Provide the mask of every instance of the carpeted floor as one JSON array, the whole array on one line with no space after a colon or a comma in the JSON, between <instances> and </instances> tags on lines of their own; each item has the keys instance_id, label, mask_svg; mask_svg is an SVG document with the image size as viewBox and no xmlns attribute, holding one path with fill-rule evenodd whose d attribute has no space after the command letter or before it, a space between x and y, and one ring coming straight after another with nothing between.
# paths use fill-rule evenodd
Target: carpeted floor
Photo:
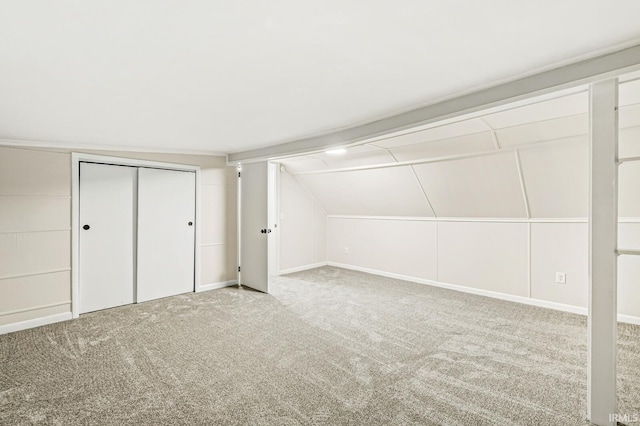
<instances>
[{"instance_id":1,"label":"carpeted floor","mask_svg":"<svg viewBox=\"0 0 640 426\"><path fill-rule=\"evenodd\" d=\"M270 296L246 289L232 288L180 296L83 315L77 320L0 336L0 424L7 424L119 424L339 425L585 425L586 373L586 321L584 317L334 268L324 267L274 279ZM640 413L640 326L619 325L620 413Z\"/></svg>"}]
</instances>

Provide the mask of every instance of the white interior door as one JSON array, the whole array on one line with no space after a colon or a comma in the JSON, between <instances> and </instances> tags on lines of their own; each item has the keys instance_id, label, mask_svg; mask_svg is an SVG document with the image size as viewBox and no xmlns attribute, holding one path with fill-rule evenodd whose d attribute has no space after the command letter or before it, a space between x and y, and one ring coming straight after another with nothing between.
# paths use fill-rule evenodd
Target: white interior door
<instances>
[{"instance_id":1,"label":"white interior door","mask_svg":"<svg viewBox=\"0 0 640 426\"><path fill-rule=\"evenodd\" d=\"M241 211L240 220L240 240L241 245L240 256L241 269L240 273L242 285L247 286L266 293L268 292L268 180L268 170L266 162L242 165L240 184L240 207Z\"/></svg>"},{"instance_id":2,"label":"white interior door","mask_svg":"<svg viewBox=\"0 0 640 426\"><path fill-rule=\"evenodd\" d=\"M138 233L137 256L137 301L141 302L188 292L194 291L195 229L195 173L190 172L144 168L139 168L138 173Z\"/></svg>"},{"instance_id":3,"label":"white interior door","mask_svg":"<svg viewBox=\"0 0 640 426\"><path fill-rule=\"evenodd\" d=\"M80 163L80 176L79 285L80 313L84 313L117 306L134 303L135 299L135 271L134 262L135 254L137 169L132 167L87 163Z\"/></svg>"}]
</instances>

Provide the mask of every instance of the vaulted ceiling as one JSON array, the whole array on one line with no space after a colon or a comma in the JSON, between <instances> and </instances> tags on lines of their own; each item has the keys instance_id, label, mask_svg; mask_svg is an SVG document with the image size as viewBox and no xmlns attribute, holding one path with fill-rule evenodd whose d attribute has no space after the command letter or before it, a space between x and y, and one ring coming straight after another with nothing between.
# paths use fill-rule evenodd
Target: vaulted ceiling
<instances>
[{"instance_id":1,"label":"vaulted ceiling","mask_svg":"<svg viewBox=\"0 0 640 426\"><path fill-rule=\"evenodd\" d=\"M368 141L361 145L350 147L341 156L323 152L283 159L284 170L293 175L307 188L329 214L347 215L430 217L539 218L585 218L588 212L588 159L589 155L588 94L586 87L577 87L570 92L530 100L524 105L506 106L497 111L489 111L448 123L431 125ZM619 92L619 154L621 158L640 156L640 71L622 77ZM619 166L620 198L619 212L622 217L640 217L640 200L637 196L637 188L640 181L640 162L628 162Z\"/></svg>"},{"instance_id":2,"label":"vaulted ceiling","mask_svg":"<svg viewBox=\"0 0 640 426\"><path fill-rule=\"evenodd\" d=\"M638 0L578 0L518 2L507 0L461 1L411 0L391 2L351 1L294 2L288 1L90 1L0 0L0 139L7 141L121 149L206 152L235 152L284 142L362 123L484 86L638 41L640 8ZM485 122L470 123L464 134L490 126L502 134L503 141L519 139L509 130L519 118L486 118ZM452 141L445 146L432 145L429 149L442 152L464 150L468 144L486 147L492 142L479 135L477 140ZM402 159L424 154L400 147L409 144L398 142L396 153Z\"/></svg>"}]
</instances>

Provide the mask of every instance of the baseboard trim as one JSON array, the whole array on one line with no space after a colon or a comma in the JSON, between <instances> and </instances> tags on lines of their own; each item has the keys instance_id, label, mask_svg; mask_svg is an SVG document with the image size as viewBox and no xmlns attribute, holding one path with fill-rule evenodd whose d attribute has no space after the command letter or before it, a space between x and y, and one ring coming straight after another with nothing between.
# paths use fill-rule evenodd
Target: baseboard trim
<instances>
[{"instance_id":1,"label":"baseboard trim","mask_svg":"<svg viewBox=\"0 0 640 426\"><path fill-rule=\"evenodd\" d=\"M201 292L211 290L218 289L235 285L239 282L236 280L230 280L228 281L220 282L216 283L212 283L201 285L200 284L198 291L196 292Z\"/></svg>"},{"instance_id":2,"label":"baseboard trim","mask_svg":"<svg viewBox=\"0 0 640 426\"><path fill-rule=\"evenodd\" d=\"M324 266L326 266L330 263L325 261L326 262L320 262L301 266L287 269L283 270L280 270L278 275L282 275L312 269Z\"/></svg>"},{"instance_id":3,"label":"baseboard trim","mask_svg":"<svg viewBox=\"0 0 640 426\"><path fill-rule=\"evenodd\" d=\"M640 317L637 317L628 315L618 314L618 321L631 324L640 325Z\"/></svg>"},{"instance_id":4,"label":"baseboard trim","mask_svg":"<svg viewBox=\"0 0 640 426\"><path fill-rule=\"evenodd\" d=\"M28 329L59 322L70 320L72 319L72 314L73 313L69 312L62 313L48 316L14 323L3 325L0 326L0 335L14 332Z\"/></svg>"},{"instance_id":5,"label":"baseboard trim","mask_svg":"<svg viewBox=\"0 0 640 426\"><path fill-rule=\"evenodd\" d=\"M539 307L572 313L587 316L588 312L587 308L583 307L565 304L503 293L435 281L416 277L399 274L346 264L329 261L327 265L341 268L363 272L386 277L452 290L514 302ZM618 321L621 322L640 325L640 317L618 314Z\"/></svg>"}]
</instances>

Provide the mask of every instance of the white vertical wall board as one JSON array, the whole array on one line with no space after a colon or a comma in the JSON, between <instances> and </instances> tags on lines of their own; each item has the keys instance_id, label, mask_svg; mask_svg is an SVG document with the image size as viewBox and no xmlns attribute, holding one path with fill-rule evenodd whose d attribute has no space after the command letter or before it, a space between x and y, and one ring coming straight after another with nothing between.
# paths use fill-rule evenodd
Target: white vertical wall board
<instances>
[{"instance_id":1,"label":"white vertical wall board","mask_svg":"<svg viewBox=\"0 0 640 426\"><path fill-rule=\"evenodd\" d=\"M624 129L632 127L636 127L640 126L640 104L636 104L634 105L620 107L619 112L619 128Z\"/></svg>"},{"instance_id":2,"label":"white vertical wall board","mask_svg":"<svg viewBox=\"0 0 640 426\"><path fill-rule=\"evenodd\" d=\"M268 293L268 235L260 231L268 229L268 162L258 162L257 163L243 164L241 172L240 185L240 263L241 269L240 274L241 284L263 292Z\"/></svg>"},{"instance_id":3,"label":"white vertical wall board","mask_svg":"<svg viewBox=\"0 0 640 426\"><path fill-rule=\"evenodd\" d=\"M286 172L280 174L280 218L279 223L280 231L280 271L314 263L312 258L313 230L313 217L311 197L293 176Z\"/></svg>"},{"instance_id":4,"label":"white vertical wall board","mask_svg":"<svg viewBox=\"0 0 640 426\"><path fill-rule=\"evenodd\" d=\"M618 207L620 217L640 217L640 161L622 163L619 167L619 177L618 186L619 190Z\"/></svg>"},{"instance_id":5,"label":"white vertical wall board","mask_svg":"<svg viewBox=\"0 0 640 426\"><path fill-rule=\"evenodd\" d=\"M446 283L478 288L491 291L526 297L528 293L527 261L528 245L527 237L528 232L526 223L483 223L443 222L438 224L438 281Z\"/></svg>"},{"instance_id":6,"label":"white vertical wall board","mask_svg":"<svg viewBox=\"0 0 640 426\"><path fill-rule=\"evenodd\" d=\"M138 227L137 250L137 302L141 302L183 293L195 290L195 230L198 225L196 221L196 184L194 172L142 168L138 170Z\"/></svg>"},{"instance_id":7,"label":"white vertical wall board","mask_svg":"<svg viewBox=\"0 0 640 426\"><path fill-rule=\"evenodd\" d=\"M474 152L479 152L491 150L495 148L491 132L486 131L484 132L467 135L441 140L401 146L390 148L391 153L399 161L408 161L452 155L463 154Z\"/></svg>"},{"instance_id":8,"label":"white vertical wall board","mask_svg":"<svg viewBox=\"0 0 640 426\"><path fill-rule=\"evenodd\" d=\"M584 223L533 223L531 234L531 270L532 287L531 298L554 302L586 308L588 303L588 225ZM566 284L556 283L555 276L556 272L562 272L566 274Z\"/></svg>"},{"instance_id":9,"label":"white vertical wall board","mask_svg":"<svg viewBox=\"0 0 640 426\"><path fill-rule=\"evenodd\" d=\"M238 200L237 171L233 170L233 184L226 185L227 190L226 195L226 218L227 226L225 232L225 238L226 280L237 280L238 276L238 267L239 263L238 252L239 247L238 242ZM201 221L208 219L204 218Z\"/></svg>"},{"instance_id":10,"label":"white vertical wall board","mask_svg":"<svg viewBox=\"0 0 640 426\"><path fill-rule=\"evenodd\" d=\"M280 174L280 219L279 223L280 237L280 270L288 270L318 263L326 262L326 214L311 195L295 177L286 172Z\"/></svg>"},{"instance_id":11,"label":"white vertical wall board","mask_svg":"<svg viewBox=\"0 0 640 426\"><path fill-rule=\"evenodd\" d=\"M313 263L316 264L328 261L327 260L327 215L324 209L313 199Z\"/></svg>"},{"instance_id":12,"label":"white vertical wall board","mask_svg":"<svg viewBox=\"0 0 640 426\"><path fill-rule=\"evenodd\" d=\"M624 129L619 129L619 158L632 157L636 157L640 156L640 125L635 127L631 127Z\"/></svg>"},{"instance_id":13,"label":"white vertical wall board","mask_svg":"<svg viewBox=\"0 0 640 426\"><path fill-rule=\"evenodd\" d=\"M70 258L71 250L70 231L58 231L27 233L0 233L0 279L5 276L22 275L44 271L70 269Z\"/></svg>"},{"instance_id":14,"label":"white vertical wall board","mask_svg":"<svg viewBox=\"0 0 640 426\"><path fill-rule=\"evenodd\" d=\"M217 245L204 246L200 247L202 267L201 282L205 284L219 283L229 281L229 278L227 272L227 262L226 253L227 249L224 244L215 244Z\"/></svg>"},{"instance_id":15,"label":"white vertical wall board","mask_svg":"<svg viewBox=\"0 0 640 426\"><path fill-rule=\"evenodd\" d=\"M588 379L587 416L590 421L598 425L616 424L608 416L616 411L617 391L616 387L617 325L617 259L616 255L617 241L618 205L618 149L617 144L618 122L618 79L612 79L591 84L590 93L590 191L589 220L589 296L588 335Z\"/></svg>"},{"instance_id":16,"label":"white vertical wall board","mask_svg":"<svg viewBox=\"0 0 640 426\"><path fill-rule=\"evenodd\" d=\"M634 223L619 223L618 228L618 248L623 249L640 249L640 219L634 219L638 222Z\"/></svg>"},{"instance_id":17,"label":"white vertical wall board","mask_svg":"<svg viewBox=\"0 0 640 426\"><path fill-rule=\"evenodd\" d=\"M617 310L619 314L640 318L640 256L618 256L618 283Z\"/></svg>"},{"instance_id":18,"label":"white vertical wall board","mask_svg":"<svg viewBox=\"0 0 640 426\"><path fill-rule=\"evenodd\" d=\"M640 104L640 79L637 79L619 84L619 106L625 106L635 104Z\"/></svg>"},{"instance_id":19,"label":"white vertical wall board","mask_svg":"<svg viewBox=\"0 0 640 426\"><path fill-rule=\"evenodd\" d=\"M526 216L517 166L513 153L508 152L476 158L468 158L443 162L413 165L415 170L435 210L440 217L464 217L525 218Z\"/></svg>"},{"instance_id":20,"label":"white vertical wall board","mask_svg":"<svg viewBox=\"0 0 640 426\"><path fill-rule=\"evenodd\" d=\"M494 129L500 129L517 126L529 123L550 120L562 117L588 113L588 92L586 91L526 105L521 107L509 109L484 116L483 119Z\"/></svg>"},{"instance_id":21,"label":"white vertical wall board","mask_svg":"<svg viewBox=\"0 0 640 426\"><path fill-rule=\"evenodd\" d=\"M137 169L132 167L87 163L80 163L79 226L79 306L82 313L133 303L135 299L135 256L137 177Z\"/></svg>"},{"instance_id":22,"label":"white vertical wall board","mask_svg":"<svg viewBox=\"0 0 640 426\"><path fill-rule=\"evenodd\" d=\"M228 190L226 185L201 184L201 207L202 217L209 218L200 225L201 239L201 244L222 243L226 242L226 233L228 226L227 210Z\"/></svg>"},{"instance_id":23,"label":"white vertical wall board","mask_svg":"<svg viewBox=\"0 0 640 426\"><path fill-rule=\"evenodd\" d=\"M504 148L540 142L555 140L588 134L588 115L586 114L572 116L552 119L547 121L537 122L496 130L496 134L501 145Z\"/></svg>"},{"instance_id":24,"label":"white vertical wall board","mask_svg":"<svg viewBox=\"0 0 640 426\"><path fill-rule=\"evenodd\" d=\"M26 232L60 230L68 230L70 227L70 202L69 197L0 197L0 232Z\"/></svg>"},{"instance_id":25,"label":"white vertical wall board","mask_svg":"<svg viewBox=\"0 0 640 426\"><path fill-rule=\"evenodd\" d=\"M532 218L565 218L586 217L588 212L588 163L589 149L587 136L563 140L560 144L545 145L520 151L519 155Z\"/></svg>"},{"instance_id":26,"label":"white vertical wall board","mask_svg":"<svg viewBox=\"0 0 640 426\"><path fill-rule=\"evenodd\" d=\"M437 280L436 245L436 224L432 222L396 220L350 219L329 218L328 223L328 260L332 262L351 265L431 280Z\"/></svg>"},{"instance_id":27,"label":"white vertical wall board","mask_svg":"<svg viewBox=\"0 0 640 426\"><path fill-rule=\"evenodd\" d=\"M312 193L329 214L372 215L407 216L433 216L423 195L422 190L409 166L403 166L384 169L372 169L343 172L303 175L298 175L299 179Z\"/></svg>"},{"instance_id":28,"label":"white vertical wall board","mask_svg":"<svg viewBox=\"0 0 640 426\"><path fill-rule=\"evenodd\" d=\"M0 300L0 325L8 324L13 321L23 321L29 319L28 311L37 311L46 307L64 305L67 311L70 300L70 290L69 285L70 271L55 272L57 273L36 275L0 280L0 292L3 296ZM10 312L18 314L23 312L28 313L18 318Z\"/></svg>"},{"instance_id":29,"label":"white vertical wall board","mask_svg":"<svg viewBox=\"0 0 640 426\"><path fill-rule=\"evenodd\" d=\"M525 184L524 179L520 157L518 150L514 150L514 153L519 180L520 185L522 194L522 198L524 205L524 209L526 214L526 218L529 219L531 218L531 212L529 198L527 189Z\"/></svg>"},{"instance_id":30,"label":"white vertical wall board","mask_svg":"<svg viewBox=\"0 0 640 426\"><path fill-rule=\"evenodd\" d=\"M16 195L21 196L70 196L70 164L68 154L14 148L0 147L0 196Z\"/></svg>"}]
</instances>

